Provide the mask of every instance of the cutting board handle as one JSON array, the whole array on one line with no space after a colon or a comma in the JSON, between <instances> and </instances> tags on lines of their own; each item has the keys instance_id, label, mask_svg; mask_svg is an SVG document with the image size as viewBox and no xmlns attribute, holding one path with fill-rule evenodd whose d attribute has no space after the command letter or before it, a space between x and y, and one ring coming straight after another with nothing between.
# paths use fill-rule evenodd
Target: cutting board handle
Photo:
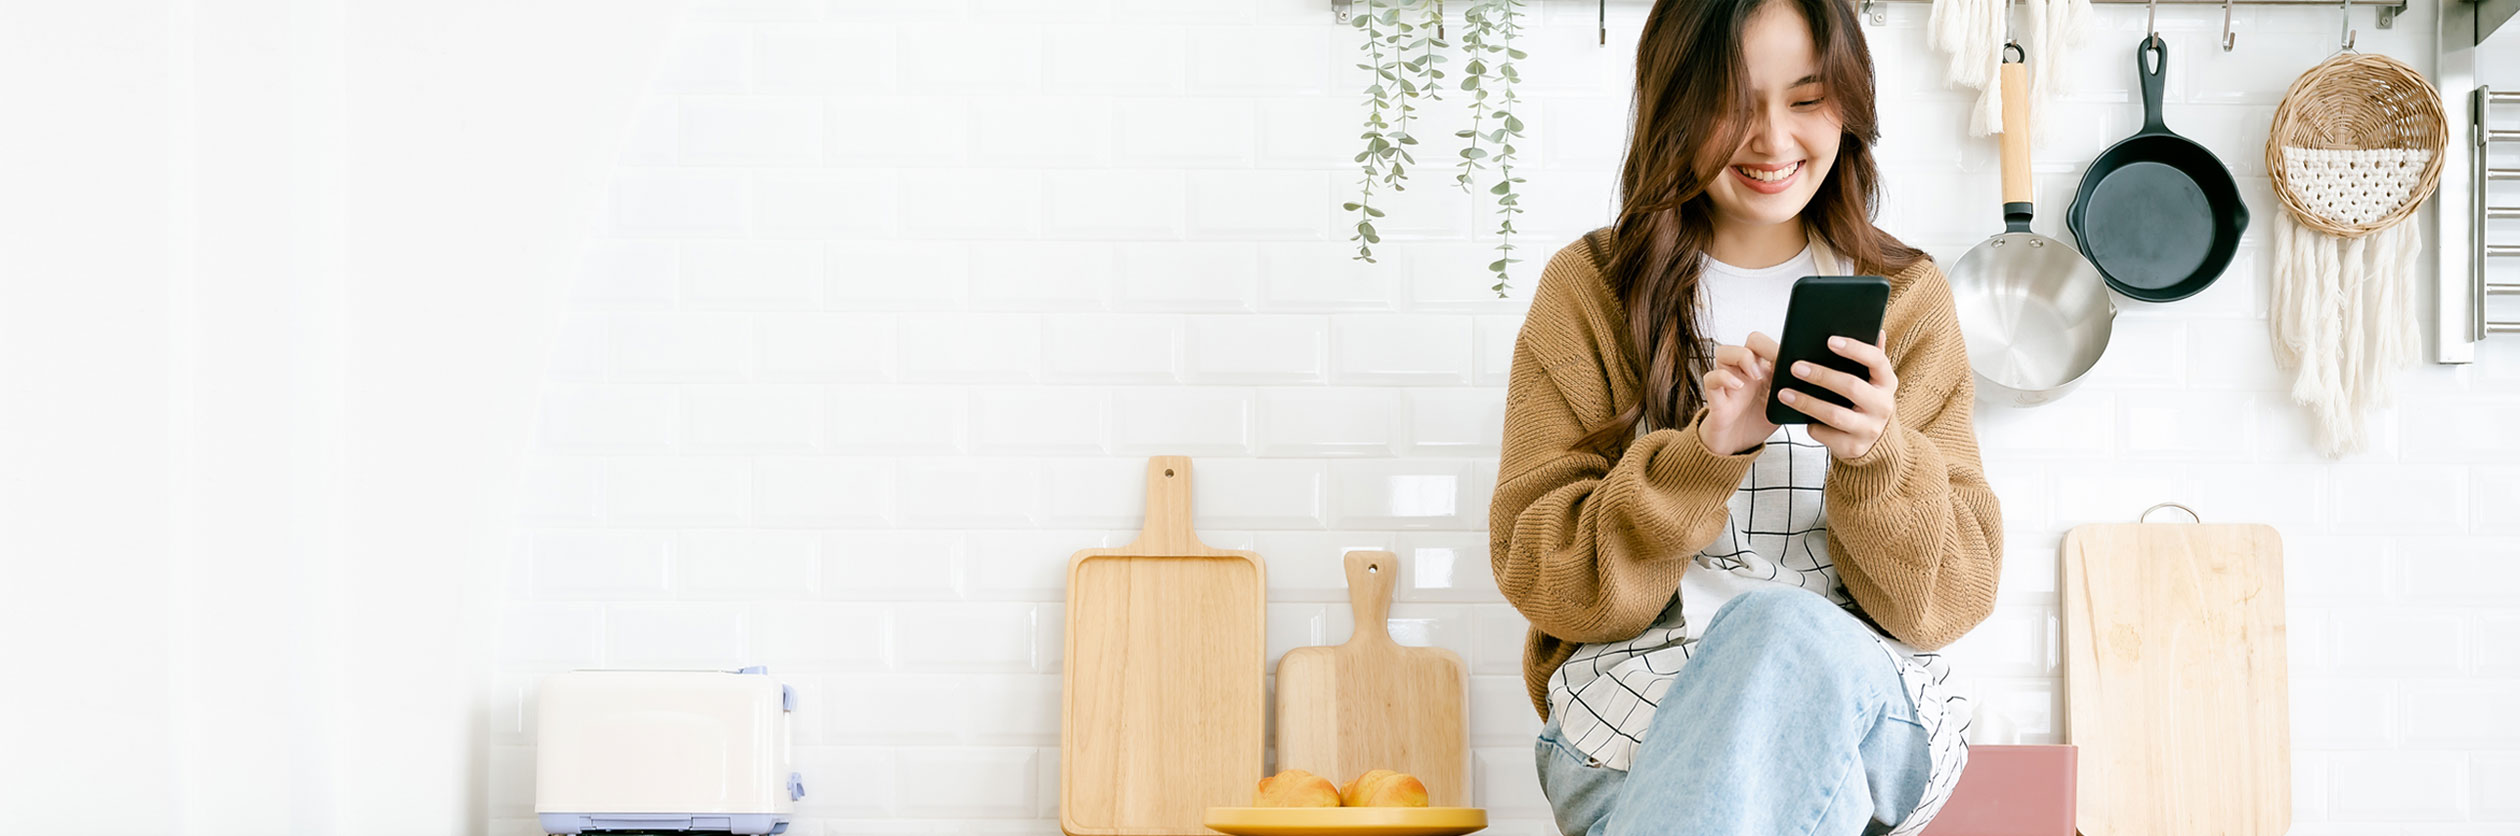
<instances>
[{"instance_id":1,"label":"cutting board handle","mask_svg":"<svg viewBox=\"0 0 2520 836\"><path fill-rule=\"evenodd\" d=\"M1393 552L1379 550L1354 550L1345 554L1345 570L1355 625L1348 646L1369 645L1397 646L1390 634L1387 619L1399 573L1399 561Z\"/></svg>"},{"instance_id":2,"label":"cutting board handle","mask_svg":"<svg viewBox=\"0 0 2520 836\"><path fill-rule=\"evenodd\" d=\"M1191 459L1185 455L1150 456L1147 467L1147 488L1145 517L1139 539L1119 553L1153 555L1204 555L1221 553L1199 541L1193 526Z\"/></svg>"},{"instance_id":3,"label":"cutting board handle","mask_svg":"<svg viewBox=\"0 0 2520 836\"><path fill-rule=\"evenodd\" d=\"M2149 522L2148 518L2155 511L2165 508L2175 508L2190 515L2192 523L2201 523L2201 516L2186 506L2176 502L2161 502L2150 507L2140 514L2137 523Z\"/></svg>"}]
</instances>

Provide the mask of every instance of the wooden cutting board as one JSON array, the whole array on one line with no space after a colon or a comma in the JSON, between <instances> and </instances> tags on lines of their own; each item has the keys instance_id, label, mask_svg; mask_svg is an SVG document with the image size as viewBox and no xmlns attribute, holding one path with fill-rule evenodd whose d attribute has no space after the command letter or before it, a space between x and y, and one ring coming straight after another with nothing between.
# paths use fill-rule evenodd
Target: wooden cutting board
<instances>
[{"instance_id":1,"label":"wooden cutting board","mask_svg":"<svg viewBox=\"0 0 2520 836\"><path fill-rule=\"evenodd\" d=\"M2068 703L2067 740L2080 748L2077 829L2084 836L2279 836L2289 829L2291 811L2286 639L2280 539L2273 527L2254 524L2138 524L2078 525L2063 541L2063 651Z\"/></svg>"},{"instance_id":2,"label":"wooden cutting board","mask_svg":"<svg viewBox=\"0 0 2520 836\"><path fill-rule=\"evenodd\" d=\"M1401 646L1391 638L1386 618L1400 569L1397 557L1388 551L1359 550L1344 556L1355 626L1351 640L1341 646L1293 648L1280 660L1277 672L1277 769L1304 769L1342 786L1370 769L1390 769L1414 775L1426 785L1431 807L1456 807L1467 803L1466 669L1461 658L1450 650Z\"/></svg>"},{"instance_id":3,"label":"wooden cutting board","mask_svg":"<svg viewBox=\"0 0 2520 836\"><path fill-rule=\"evenodd\" d=\"M1254 552L1209 548L1192 531L1191 471L1188 457L1164 456L1149 460L1146 518L1140 537L1123 549L1078 551L1069 567L1062 697L1060 811L1062 831L1077 836L1209 834L1202 823L1207 807L1247 805L1264 761L1265 567Z\"/></svg>"}]
</instances>

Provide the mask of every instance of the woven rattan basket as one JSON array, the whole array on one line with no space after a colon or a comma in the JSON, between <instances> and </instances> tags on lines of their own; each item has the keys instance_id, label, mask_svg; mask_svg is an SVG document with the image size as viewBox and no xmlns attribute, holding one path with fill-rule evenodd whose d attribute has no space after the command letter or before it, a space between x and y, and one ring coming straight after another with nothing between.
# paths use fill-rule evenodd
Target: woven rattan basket
<instances>
[{"instance_id":1,"label":"woven rattan basket","mask_svg":"<svg viewBox=\"0 0 2520 836\"><path fill-rule=\"evenodd\" d=\"M2399 223L2416 210L2437 186L2449 129L2436 89L2414 68L2386 56L2349 52L2340 54L2308 70L2291 85L2275 112L2264 154L2274 189L2288 215L2301 225L2343 238L2356 238ZM2282 150L2285 146L2320 149L2423 149L2432 153L2411 196L2382 218L2359 224L2339 223L2315 213L2287 180Z\"/></svg>"}]
</instances>

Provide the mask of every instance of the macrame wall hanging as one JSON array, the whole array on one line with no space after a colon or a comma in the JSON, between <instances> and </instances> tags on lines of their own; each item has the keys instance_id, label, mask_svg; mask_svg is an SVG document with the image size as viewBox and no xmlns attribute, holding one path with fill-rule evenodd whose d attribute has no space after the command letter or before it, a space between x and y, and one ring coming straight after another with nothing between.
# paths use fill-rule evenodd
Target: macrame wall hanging
<instances>
[{"instance_id":1,"label":"macrame wall hanging","mask_svg":"<svg viewBox=\"0 0 2520 836\"><path fill-rule=\"evenodd\" d=\"M2414 224L2406 222L2436 187L2449 128L2434 88L2413 68L2385 56L2356 53L2349 49L2310 69L2291 85L2275 112L2266 149L2266 163L2283 209L2276 223L2269 323L2275 357L2291 377L2290 397L2310 410L2315 446L2330 458L2357 451L2365 444L2369 413L2390 403L2389 377L2417 355L2419 340L2412 285L2422 244Z\"/></svg>"}]
</instances>

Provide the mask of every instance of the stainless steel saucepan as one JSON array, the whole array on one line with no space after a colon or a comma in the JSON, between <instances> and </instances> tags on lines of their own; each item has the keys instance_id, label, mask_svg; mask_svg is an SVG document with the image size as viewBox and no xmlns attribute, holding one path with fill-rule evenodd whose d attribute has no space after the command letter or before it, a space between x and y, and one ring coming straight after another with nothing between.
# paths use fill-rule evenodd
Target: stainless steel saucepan
<instances>
[{"instance_id":1,"label":"stainless steel saucepan","mask_svg":"<svg viewBox=\"0 0 2520 836\"><path fill-rule=\"evenodd\" d=\"M1980 400L2002 406L2036 406L2069 394L2101 357L2109 341L2117 310L2099 273L2077 248L2029 231L2033 210L2027 111L2026 70L2018 44L2008 44L2000 72L2002 102L2001 175L2006 229L1967 251L1948 276Z\"/></svg>"}]
</instances>

